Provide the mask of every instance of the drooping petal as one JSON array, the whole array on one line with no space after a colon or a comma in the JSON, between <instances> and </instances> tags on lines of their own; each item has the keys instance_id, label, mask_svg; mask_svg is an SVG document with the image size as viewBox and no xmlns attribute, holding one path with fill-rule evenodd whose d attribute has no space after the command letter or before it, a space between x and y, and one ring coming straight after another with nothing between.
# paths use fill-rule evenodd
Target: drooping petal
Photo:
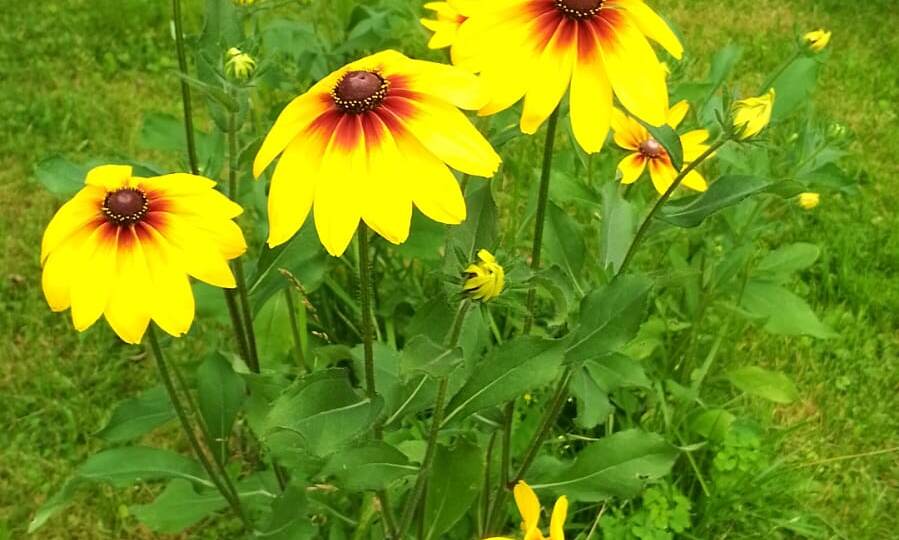
<instances>
[{"instance_id":1,"label":"drooping petal","mask_svg":"<svg viewBox=\"0 0 899 540\"><path fill-rule=\"evenodd\" d=\"M708 131L703 129L688 132L680 137L681 143L683 150L683 157L685 162L689 163L699 158L702 154L708 150L710 146L706 142L710 135Z\"/></svg>"},{"instance_id":2,"label":"drooping petal","mask_svg":"<svg viewBox=\"0 0 899 540\"><path fill-rule=\"evenodd\" d=\"M433 96L448 102L460 108L468 110L477 110L484 106L489 98L484 86L477 76L460 68L438 63L415 60L410 60L409 65L410 74L403 77L403 81L411 90Z\"/></svg>"},{"instance_id":3,"label":"drooping petal","mask_svg":"<svg viewBox=\"0 0 899 540\"><path fill-rule=\"evenodd\" d=\"M153 212L148 221L176 252L184 269L188 274L202 281L218 287L227 288L236 288L236 282L229 265L210 237L202 231L191 227L176 215L159 212Z\"/></svg>"},{"instance_id":4,"label":"drooping petal","mask_svg":"<svg viewBox=\"0 0 899 540\"><path fill-rule=\"evenodd\" d=\"M618 169L622 175L621 183L625 184L631 184L641 177L644 172L647 160L641 153L635 152L625 157L619 162Z\"/></svg>"},{"instance_id":5,"label":"drooping petal","mask_svg":"<svg viewBox=\"0 0 899 540\"><path fill-rule=\"evenodd\" d=\"M341 256L349 244L361 218L360 177L366 170L366 159L364 133L358 115L343 115L338 122L328 146L322 158L319 176L316 182L316 189L313 210L316 229L320 240L328 252L333 256Z\"/></svg>"},{"instance_id":6,"label":"drooping petal","mask_svg":"<svg viewBox=\"0 0 899 540\"><path fill-rule=\"evenodd\" d=\"M668 159L659 158L649 160L650 175L654 186L658 193L663 194L670 188L677 176L677 173Z\"/></svg>"},{"instance_id":7,"label":"drooping petal","mask_svg":"<svg viewBox=\"0 0 899 540\"><path fill-rule=\"evenodd\" d=\"M613 105L612 86L601 63L602 59L594 33L586 31L578 33L578 59L573 71L570 94L570 112L572 129L576 139L586 153L598 153L604 144L611 124Z\"/></svg>"},{"instance_id":8,"label":"drooping petal","mask_svg":"<svg viewBox=\"0 0 899 540\"><path fill-rule=\"evenodd\" d=\"M552 512L550 526L550 540L565 540L564 531L564 526L567 516L569 506L567 497L562 496L557 499Z\"/></svg>"},{"instance_id":9,"label":"drooping petal","mask_svg":"<svg viewBox=\"0 0 899 540\"><path fill-rule=\"evenodd\" d=\"M61 243L49 252L43 262L42 287L46 299L51 309L56 312L64 311L71 306L71 289L74 281L80 270L85 264L85 257L88 253L90 246L87 241L102 222L93 227L84 227L76 230Z\"/></svg>"},{"instance_id":10,"label":"drooping petal","mask_svg":"<svg viewBox=\"0 0 899 540\"><path fill-rule=\"evenodd\" d=\"M133 168L128 165L101 165L88 172L85 181L86 185L101 187L108 191L114 191L129 186L132 175Z\"/></svg>"},{"instance_id":11,"label":"drooping petal","mask_svg":"<svg viewBox=\"0 0 899 540\"><path fill-rule=\"evenodd\" d=\"M695 170L693 170L687 174L682 182L683 185L695 191L704 192L708 190L708 183L701 173Z\"/></svg>"},{"instance_id":12,"label":"drooping petal","mask_svg":"<svg viewBox=\"0 0 899 540\"><path fill-rule=\"evenodd\" d=\"M649 134L645 127L635 120L626 115L618 109L614 108L612 114L611 121L611 125L614 132L614 140L617 145L623 149L636 151L639 150L640 145L649 139Z\"/></svg>"},{"instance_id":13,"label":"drooping petal","mask_svg":"<svg viewBox=\"0 0 899 540\"><path fill-rule=\"evenodd\" d=\"M553 35L533 69L530 76L532 82L525 96L524 105L520 125L522 133L533 134L556 108L567 90L572 76L572 70L577 50L578 37L575 22L566 18L557 27Z\"/></svg>"},{"instance_id":14,"label":"drooping petal","mask_svg":"<svg viewBox=\"0 0 899 540\"><path fill-rule=\"evenodd\" d=\"M683 57L683 47L680 41L665 21L641 0L614 0L614 4L618 4L624 7L630 15L642 33L663 47L675 58L679 60Z\"/></svg>"},{"instance_id":15,"label":"drooping petal","mask_svg":"<svg viewBox=\"0 0 899 540\"><path fill-rule=\"evenodd\" d=\"M141 224L143 226L136 228L144 254L153 288L151 308L152 320L162 329L171 335L178 337L187 333L191 327L195 312L195 303L190 283L181 262L181 255L155 228Z\"/></svg>"},{"instance_id":16,"label":"drooping petal","mask_svg":"<svg viewBox=\"0 0 899 540\"><path fill-rule=\"evenodd\" d=\"M147 192L164 194L165 196L172 197L190 195L200 195L208 193L210 189L216 187L216 182L208 178L186 173L174 173L151 178L144 178L134 179L138 187Z\"/></svg>"},{"instance_id":17,"label":"drooping petal","mask_svg":"<svg viewBox=\"0 0 899 540\"><path fill-rule=\"evenodd\" d=\"M104 223L95 229L84 245L85 253L80 267L71 269L75 274L73 278L71 292L71 313L74 326L78 331L83 331L90 327L101 316L107 305L110 293L110 285L115 279L118 228L108 223Z\"/></svg>"},{"instance_id":18,"label":"drooping petal","mask_svg":"<svg viewBox=\"0 0 899 540\"><path fill-rule=\"evenodd\" d=\"M423 180L416 178L410 179L400 172L408 165L407 158L398 151L396 142L385 124L374 114L369 114L362 117L367 153L367 175L363 174L363 178L359 185L365 204L361 206L361 217L367 225L384 238L395 244L404 243L408 238L411 224L412 208L411 182L419 182Z\"/></svg>"},{"instance_id":19,"label":"drooping petal","mask_svg":"<svg viewBox=\"0 0 899 540\"><path fill-rule=\"evenodd\" d=\"M438 222L448 224L458 224L465 220L467 212L464 198L459 185L453 173L434 155L429 151L411 134L395 136L398 150L404 162L404 167L396 173L406 176L405 183L410 190L414 204L426 217Z\"/></svg>"},{"instance_id":20,"label":"drooping petal","mask_svg":"<svg viewBox=\"0 0 899 540\"><path fill-rule=\"evenodd\" d=\"M667 120L667 124L674 129L678 127L685 117L688 112L690 107L689 102L685 100L682 100L669 109Z\"/></svg>"},{"instance_id":21,"label":"drooping petal","mask_svg":"<svg viewBox=\"0 0 899 540\"><path fill-rule=\"evenodd\" d=\"M608 14L601 18L593 19L590 26L597 34L601 47L605 66L616 96L625 108L631 113L652 125L659 126L665 123L668 104L668 95L665 74L654 52L644 36L628 17L614 10L608 10Z\"/></svg>"},{"instance_id":22,"label":"drooping petal","mask_svg":"<svg viewBox=\"0 0 899 540\"><path fill-rule=\"evenodd\" d=\"M538 528L541 508L539 500L536 494L530 486L521 480L513 489L514 498L523 522L523 529L527 531Z\"/></svg>"},{"instance_id":23,"label":"drooping petal","mask_svg":"<svg viewBox=\"0 0 899 540\"><path fill-rule=\"evenodd\" d=\"M104 312L105 318L115 333L126 343L139 344L141 341L150 321L153 289L145 256L136 232L130 228L123 228L119 232L117 265L115 278L107 307Z\"/></svg>"},{"instance_id":24,"label":"drooping petal","mask_svg":"<svg viewBox=\"0 0 899 540\"><path fill-rule=\"evenodd\" d=\"M294 99L281 113L266 137L255 159L253 169L254 176L258 178L270 164L296 137L321 115L325 113L331 106L330 96L325 93L319 93L310 91Z\"/></svg>"},{"instance_id":25,"label":"drooping petal","mask_svg":"<svg viewBox=\"0 0 899 540\"><path fill-rule=\"evenodd\" d=\"M192 215L180 215L179 219L186 225L206 234L213 247L217 248L223 257L228 260L233 259L245 253L247 249L247 244L242 231L238 225L233 221L214 217L204 218Z\"/></svg>"},{"instance_id":26,"label":"drooping petal","mask_svg":"<svg viewBox=\"0 0 899 540\"><path fill-rule=\"evenodd\" d=\"M104 220L101 213L101 209L105 195L105 190L91 185L80 190L74 197L60 208L49 223L43 235L41 249L41 262L45 261L51 252L57 248L76 232L85 228L98 225Z\"/></svg>"}]
</instances>

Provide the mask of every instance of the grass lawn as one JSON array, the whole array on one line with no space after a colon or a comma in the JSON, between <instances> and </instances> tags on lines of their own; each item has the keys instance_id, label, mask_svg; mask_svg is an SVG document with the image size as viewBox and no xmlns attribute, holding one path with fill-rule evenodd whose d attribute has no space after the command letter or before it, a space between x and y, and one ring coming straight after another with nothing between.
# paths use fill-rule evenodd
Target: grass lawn
<instances>
[{"instance_id":1,"label":"grass lawn","mask_svg":"<svg viewBox=\"0 0 899 540\"><path fill-rule=\"evenodd\" d=\"M899 422L896 417L899 361L899 240L896 208L899 201L899 142L894 133L899 109L899 37L892 31L899 23L895 0L844 1L832 0L654 0L649 2L673 21L685 38L690 73L703 74L711 52L733 40L744 47L737 83L752 90L782 61L795 34L821 25L834 31L831 57L821 79L815 104L820 118L847 125L853 142L848 167L861 175L862 196L853 199L825 198L818 210L803 215L801 226L784 226L783 238L820 244L825 256L806 276L806 296L841 337L825 342L774 337L754 332L741 336L729 359L736 365L754 363L783 369L798 383L803 402L759 412L795 429L786 437L786 459L809 470L816 483L816 499L809 502L845 539L891 539L899 528ZM142 115L153 110L178 114L180 105L166 2L49 0L4 9L0 40L0 427L0 540L21 537L34 510L100 442L91 435L101 428L115 403L150 385L155 374L137 349L121 346L104 324L78 336L65 316L51 314L41 294L38 248L43 229L58 203L33 180L34 165L54 153L75 160L128 155L174 168L183 167L135 149ZM155 538L127 515L127 505L151 495L146 489L119 491L96 489L86 491L75 506L54 519L35 536L44 539ZM187 22L195 30L199 23L196 17Z\"/></svg>"}]
</instances>

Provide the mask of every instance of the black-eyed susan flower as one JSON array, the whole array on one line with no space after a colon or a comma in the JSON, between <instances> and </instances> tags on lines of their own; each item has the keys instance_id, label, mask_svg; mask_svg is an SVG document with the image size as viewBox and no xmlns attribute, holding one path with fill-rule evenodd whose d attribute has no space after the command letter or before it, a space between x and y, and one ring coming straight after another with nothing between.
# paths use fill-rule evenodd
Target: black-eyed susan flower
<instances>
[{"instance_id":1,"label":"black-eyed susan flower","mask_svg":"<svg viewBox=\"0 0 899 540\"><path fill-rule=\"evenodd\" d=\"M282 245L296 233L312 208L316 229L323 245L334 257L343 254L361 220L391 243L403 243L408 237L413 203L426 216L441 223L458 224L466 218L465 202L455 177L448 167L473 176L490 177L497 171L501 158L458 108L477 110L487 100L475 75L451 66L410 59L395 51L385 51L352 63L332 73L286 107L266 137L255 159L254 174L258 177L279 154L281 159L274 171L268 201L270 246Z\"/></svg>"},{"instance_id":2,"label":"black-eyed susan flower","mask_svg":"<svg viewBox=\"0 0 899 540\"><path fill-rule=\"evenodd\" d=\"M748 98L737 101L734 105L734 126L738 136L742 141L753 137L758 134L767 127L770 122L776 95L776 91L772 88L768 92L761 96Z\"/></svg>"},{"instance_id":3,"label":"black-eyed susan flower","mask_svg":"<svg viewBox=\"0 0 899 540\"><path fill-rule=\"evenodd\" d=\"M256 61L248 54L235 47L231 47L227 52L227 58L225 66L226 72L229 76L238 81L245 81L251 77L255 71L256 67Z\"/></svg>"},{"instance_id":4,"label":"black-eyed susan flower","mask_svg":"<svg viewBox=\"0 0 899 540\"><path fill-rule=\"evenodd\" d=\"M52 310L59 312L70 308L75 329L85 331L103 315L114 331L127 343L140 343L151 319L170 335L179 336L189 331L194 315L194 300L188 275L218 287L233 288L236 284L227 261L245 253L246 245L242 232L232 220L242 212L242 208L215 190L213 180L187 174L173 174L148 178L134 177L130 166L106 165L95 168L87 174L85 187L59 209L44 233L41 253L43 291Z\"/></svg>"},{"instance_id":5,"label":"black-eyed susan flower","mask_svg":"<svg viewBox=\"0 0 899 540\"><path fill-rule=\"evenodd\" d=\"M666 193L680 172L674 166L668 153L660 143L653 138L645 127L634 119L616 109L613 114L612 124L616 145L632 152L619 162L618 169L621 174L621 183L631 184L641 177L648 166L653 185L660 194ZM698 158L709 149L708 141L709 133L705 128L687 132L680 136L685 167ZM682 100L670 109L667 116L667 124L674 129L679 126L689 109L689 104ZM704 177L694 169L683 179L683 185L697 191L706 191L708 186Z\"/></svg>"},{"instance_id":6,"label":"black-eyed susan flower","mask_svg":"<svg viewBox=\"0 0 899 540\"><path fill-rule=\"evenodd\" d=\"M428 47L432 49L440 49L453 46L456 41L457 34L461 25L467 21L479 6L479 0L447 0L449 1L431 2L424 4L424 8L433 12L435 18L422 18L419 23L434 33L428 43ZM452 48L450 54L456 49Z\"/></svg>"},{"instance_id":7,"label":"black-eyed susan flower","mask_svg":"<svg viewBox=\"0 0 899 540\"><path fill-rule=\"evenodd\" d=\"M471 299L486 302L494 299L502 293L505 285L505 273L503 268L492 254L485 249L480 249L477 254L479 261L471 264L465 269L466 280L463 285L463 290Z\"/></svg>"},{"instance_id":8,"label":"black-eyed susan flower","mask_svg":"<svg viewBox=\"0 0 899 540\"><path fill-rule=\"evenodd\" d=\"M567 497L562 496L557 499L551 515L550 528L548 537L543 536L540 526L541 505L537 496L531 487L521 480L513 489L514 498L522 519L521 527L524 534L523 540L565 540L564 528L569 506ZM494 537L486 540L514 540L507 537Z\"/></svg>"},{"instance_id":9,"label":"black-eyed susan flower","mask_svg":"<svg viewBox=\"0 0 899 540\"><path fill-rule=\"evenodd\" d=\"M829 43L832 35L832 33L823 29L819 29L806 33L803 37L803 41L808 50L814 53L818 53L825 49Z\"/></svg>"},{"instance_id":10,"label":"black-eyed susan flower","mask_svg":"<svg viewBox=\"0 0 899 540\"><path fill-rule=\"evenodd\" d=\"M603 145L610 126L614 94L623 106L636 116L653 125L664 124L668 101L665 72L648 40L657 42L676 58L681 58L683 50L680 42L665 22L641 0L498 0L487 2L460 27L454 46L454 63L480 73L491 97L490 102L479 111L485 116L501 111L524 99L520 128L524 133L533 134L557 107L570 87L570 115L573 132L580 146L589 153L598 152Z\"/></svg>"},{"instance_id":11,"label":"black-eyed susan flower","mask_svg":"<svg viewBox=\"0 0 899 540\"><path fill-rule=\"evenodd\" d=\"M820 194L815 192L803 192L798 197L798 203L803 209L807 210L811 210L819 206L820 202Z\"/></svg>"}]
</instances>

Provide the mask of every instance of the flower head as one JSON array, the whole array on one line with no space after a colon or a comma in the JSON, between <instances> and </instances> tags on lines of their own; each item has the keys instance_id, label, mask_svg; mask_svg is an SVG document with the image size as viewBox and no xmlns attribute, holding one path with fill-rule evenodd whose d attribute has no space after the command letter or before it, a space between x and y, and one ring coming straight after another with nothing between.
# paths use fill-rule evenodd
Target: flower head
<instances>
[{"instance_id":1,"label":"flower head","mask_svg":"<svg viewBox=\"0 0 899 540\"><path fill-rule=\"evenodd\" d=\"M479 0L447 0L449 1L429 2L424 4L424 8L434 12L435 19L422 18L419 23L434 33L428 43L428 47L432 49L439 49L454 46L460 28L476 10ZM451 50L451 54L455 53L455 46Z\"/></svg>"},{"instance_id":2,"label":"flower head","mask_svg":"<svg viewBox=\"0 0 899 540\"><path fill-rule=\"evenodd\" d=\"M648 166L654 187L661 194L666 193L680 172L674 166L667 152L661 144L653 138L645 127L634 119L616 109L613 114L612 124L616 145L632 152L619 162L618 168L624 184L631 184L637 180ZM707 130L701 129L688 132L680 136L685 167L698 158L710 148L707 142L710 134ZM679 126L689 109L688 101L680 101L668 111L667 124L674 129ZM704 177L694 169L683 179L683 185L697 191L706 191L708 186Z\"/></svg>"},{"instance_id":3,"label":"flower head","mask_svg":"<svg viewBox=\"0 0 899 540\"><path fill-rule=\"evenodd\" d=\"M662 18L641 0L496 0L487 2L460 27L454 47L454 63L481 74L492 98L479 114L488 115L507 109L524 97L524 103L520 126L524 133L533 134L552 113L570 87L570 114L573 133L580 146L589 153L599 152L606 138L611 120L614 94L625 108L651 125L663 125L668 102L666 74L648 40L656 41L677 59L684 53L680 42Z\"/></svg>"},{"instance_id":4,"label":"flower head","mask_svg":"<svg viewBox=\"0 0 899 540\"><path fill-rule=\"evenodd\" d=\"M820 194L813 192L804 192L799 195L798 199L798 203L803 209L807 210L811 210L817 207L820 203Z\"/></svg>"},{"instance_id":5,"label":"flower head","mask_svg":"<svg viewBox=\"0 0 899 540\"><path fill-rule=\"evenodd\" d=\"M466 218L465 202L455 177L447 166L472 176L491 177L499 167L500 159L490 145L458 108L478 109L486 99L475 76L452 66L414 60L394 51L385 51L350 64L324 78L285 108L266 137L255 159L254 174L258 177L279 154L281 159L274 171L268 201L270 246L282 245L296 233L312 209L319 238L330 254L341 256L361 220L386 239L398 245L408 238L413 203L425 216L442 223L457 224Z\"/></svg>"},{"instance_id":6,"label":"flower head","mask_svg":"<svg viewBox=\"0 0 899 540\"><path fill-rule=\"evenodd\" d=\"M803 37L803 42L810 51L817 54L827 47L831 39L832 33L823 29L820 29L806 33Z\"/></svg>"},{"instance_id":7,"label":"flower head","mask_svg":"<svg viewBox=\"0 0 899 540\"><path fill-rule=\"evenodd\" d=\"M187 174L176 174L147 178L135 177L130 166L106 165L95 168L88 173L85 187L59 209L46 229L42 242L43 290L51 309L58 312L70 308L75 329L85 331L103 315L114 331L127 343L139 343L151 319L165 331L176 337L189 331L194 315L194 300L188 275L218 287L233 288L236 284L227 261L245 253L246 245L242 232L233 221L243 210L215 189L213 180Z\"/></svg>"},{"instance_id":8,"label":"flower head","mask_svg":"<svg viewBox=\"0 0 899 540\"><path fill-rule=\"evenodd\" d=\"M513 491L515 501L522 519L521 527L524 534L523 540L546 540L540 529L541 506L539 500L531 487L523 481L519 481ZM553 508L550 524L550 534L547 540L564 540L564 525L567 517L568 507L567 497L563 496L558 498ZM506 537L495 537L485 540L513 540Z\"/></svg>"},{"instance_id":9,"label":"flower head","mask_svg":"<svg viewBox=\"0 0 899 540\"><path fill-rule=\"evenodd\" d=\"M741 140L746 140L756 135L766 128L770 121L773 109L776 94L773 88L765 94L761 96L748 98L737 101L734 105L734 127L736 128L738 136Z\"/></svg>"},{"instance_id":10,"label":"flower head","mask_svg":"<svg viewBox=\"0 0 899 540\"><path fill-rule=\"evenodd\" d=\"M482 249L477 254L479 261L471 264L464 270L467 278L463 286L463 291L473 299L487 302L496 298L502 293L505 283L505 273L503 268L489 251Z\"/></svg>"},{"instance_id":11,"label":"flower head","mask_svg":"<svg viewBox=\"0 0 899 540\"><path fill-rule=\"evenodd\" d=\"M255 71L256 67L256 61L248 54L235 47L231 47L227 52L228 59L225 66L227 74L237 81L245 81L251 77Z\"/></svg>"}]
</instances>

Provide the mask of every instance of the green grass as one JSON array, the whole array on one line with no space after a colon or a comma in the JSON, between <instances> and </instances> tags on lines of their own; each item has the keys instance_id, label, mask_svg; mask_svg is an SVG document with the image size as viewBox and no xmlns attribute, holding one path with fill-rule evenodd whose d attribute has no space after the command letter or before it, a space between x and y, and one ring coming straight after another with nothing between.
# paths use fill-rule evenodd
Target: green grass
<instances>
[{"instance_id":1,"label":"green grass","mask_svg":"<svg viewBox=\"0 0 899 540\"><path fill-rule=\"evenodd\" d=\"M834 459L899 447L899 425L896 420L899 346L899 288L894 281L899 264L899 221L895 213L899 196L899 145L894 128L899 112L899 38L887 30L899 23L892 0L849 2L833 0L656 0L652 3L681 29L690 58L687 72L701 76L711 52L732 40L746 48L736 73L743 88L754 89L785 55L796 32L824 25L834 31L830 61L823 73L815 103L819 117L848 125L852 135L850 167L861 174L862 197L825 199L818 210L802 215L784 228L783 239L809 241L823 246L823 260L805 275L807 298L841 336L825 342L771 337L756 331L740 336L728 358L734 365L760 364L784 370L797 382L804 400L791 406L760 410L780 425L798 426L786 439L786 457L813 474L816 497L810 502L845 539L889 538L899 526L897 453ZM179 112L178 80L170 73L174 64L165 2L64 0L25 2L5 13L0 42L0 315L0 540L20 538L35 508L99 442L92 436L103 424L114 404L151 384L154 374L137 350L121 346L103 325L78 336L65 316L50 313L41 295L38 250L41 232L58 203L32 180L33 167L44 157L58 153L72 159L124 155L157 160L134 146L142 114L152 111ZM85 493L71 509L51 521L36 537L50 539L154 538L121 510L150 494L144 489L118 491L98 489Z\"/></svg>"}]
</instances>

